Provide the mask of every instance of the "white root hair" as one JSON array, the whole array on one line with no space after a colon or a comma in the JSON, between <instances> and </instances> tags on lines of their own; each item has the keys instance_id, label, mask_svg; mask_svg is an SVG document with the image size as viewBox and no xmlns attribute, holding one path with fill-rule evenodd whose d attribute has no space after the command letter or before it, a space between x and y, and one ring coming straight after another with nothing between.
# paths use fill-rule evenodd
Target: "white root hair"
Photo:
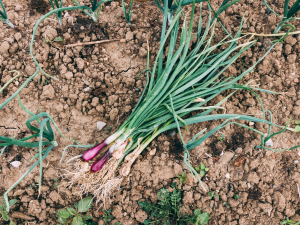
<instances>
[{"instance_id":1,"label":"white root hair","mask_svg":"<svg viewBox=\"0 0 300 225\"><path fill-rule=\"evenodd\" d=\"M96 204L103 202L105 208L105 201L111 199L111 195L115 190L119 190L121 184L124 178L116 175L116 170L118 166L118 159L110 158L101 170L95 173L91 172L89 163L78 160L74 161L72 164L68 164L68 169L61 169L60 177L63 179L61 186L66 186L70 189L75 186L75 194L82 196L88 193L93 194L96 200Z\"/></svg>"}]
</instances>

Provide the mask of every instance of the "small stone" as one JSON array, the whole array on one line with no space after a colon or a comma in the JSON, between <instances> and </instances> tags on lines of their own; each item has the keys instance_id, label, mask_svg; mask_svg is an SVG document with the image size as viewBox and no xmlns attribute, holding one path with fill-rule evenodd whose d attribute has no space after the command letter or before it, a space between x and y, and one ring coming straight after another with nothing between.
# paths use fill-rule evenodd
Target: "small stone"
<instances>
[{"instance_id":1,"label":"small stone","mask_svg":"<svg viewBox=\"0 0 300 225\"><path fill-rule=\"evenodd\" d=\"M156 148L152 149L150 152L149 150L149 154L153 156L153 154L154 156L156 152Z\"/></svg>"},{"instance_id":2,"label":"small stone","mask_svg":"<svg viewBox=\"0 0 300 225\"><path fill-rule=\"evenodd\" d=\"M106 126L106 123L101 121L98 121L97 124L97 130L98 128L100 132L103 128L104 127Z\"/></svg>"},{"instance_id":3,"label":"small stone","mask_svg":"<svg viewBox=\"0 0 300 225\"><path fill-rule=\"evenodd\" d=\"M32 67L29 65L27 65L25 69L26 73L31 76L32 75L35 73L36 69Z\"/></svg>"},{"instance_id":4,"label":"small stone","mask_svg":"<svg viewBox=\"0 0 300 225\"><path fill-rule=\"evenodd\" d=\"M76 58L75 60L77 67L79 71L83 70L85 65L84 60L81 58Z\"/></svg>"},{"instance_id":5,"label":"small stone","mask_svg":"<svg viewBox=\"0 0 300 225\"><path fill-rule=\"evenodd\" d=\"M15 34L14 37L16 40L17 41L18 41L22 38L22 34L19 32Z\"/></svg>"},{"instance_id":6,"label":"small stone","mask_svg":"<svg viewBox=\"0 0 300 225\"><path fill-rule=\"evenodd\" d=\"M13 218L21 219L26 220L33 220L36 218L28 216L20 212L16 212L16 211L12 213L11 216Z\"/></svg>"},{"instance_id":7,"label":"small stone","mask_svg":"<svg viewBox=\"0 0 300 225\"><path fill-rule=\"evenodd\" d=\"M72 72L68 72L65 74L65 78L69 80L73 78L73 73Z\"/></svg>"},{"instance_id":8,"label":"small stone","mask_svg":"<svg viewBox=\"0 0 300 225\"><path fill-rule=\"evenodd\" d=\"M295 83L299 83L299 79L297 78L295 78L294 81Z\"/></svg>"},{"instance_id":9,"label":"small stone","mask_svg":"<svg viewBox=\"0 0 300 225\"><path fill-rule=\"evenodd\" d=\"M139 53L138 53L140 57L146 57L147 55L147 50L144 48L140 48L139 51Z\"/></svg>"},{"instance_id":10,"label":"small stone","mask_svg":"<svg viewBox=\"0 0 300 225\"><path fill-rule=\"evenodd\" d=\"M121 43L125 43L127 41L125 39L121 39L120 41Z\"/></svg>"},{"instance_id":11,"label":"small stone","mask_svg":"<svg viewBox=\"0 0 300 225\"><path fill-rule=\"evenodd\" d=\"M21 11L23 8L23 6L19 4L18 3L15 7L15 11Z\"/></svg>"},{"instance_id":12,"label":"small stone","mask_svg":"<svg viewBox=\"0 0 300 225\"><path fill-rule=\"evenodd\" d=\"M228 172L225 176L225 178L230 179L230 174Z\"/></svg>"},{"instance_id":13,"label":"small stone","mask_svg":"<svg viewBox=\"0 0 300 225\"><path fill-rule=\"evenodd\" d=\"M248 188L251 188L251 184L249 183L247 183Z\"/></svg>"},{"instance_id":14,"label":"small stone","mask_svg":"<svg viewBox=\"0 0 300 225\"><path fill-rule=\"evenodd\" d=\"M270 138L266 143L265 141L265 145L268 146L273 146L273 142Z\"/></svg>"},{"instance_id":15,"label":"small stone","mask_svg":"<svg viewBox=\"0 0 300 225\"><path fill-rule=\"evenodd\" d=\"M16 168L20 168L19 167L22 163L19 161L14 161L10 163L10 165Z\"/></svg>"},{"instance_id":16,"label":"small stone","mask_svg":"<svg viewBox=\"0 0 300 225\"><path fill-rule=\"evenodd\" d=\"M299 163L299 160L294 160L294 163L297 164Z\"/></svg>"},{"instance_id":17,"label":"small stone","mask_svg":"<svg viewBox=\"0 0 300 225\"><path fill-rule=\"evenodd\" d=\"M133 32L127 32L126 35L126 41L134 40L133 39Z\"/></svg>"},{"instance_id":18,"label":"small stone","mask_svg":"<svg viewBox=\"0 0 300 225\"><path fill-rule=\"evenodd\" d=\"M86 93L87 92L90 90L90 87L87 87L83 89Z\"/></svg>"},{"instance_id":19,"label":"small stone","mask_svg":"<svg viewBox=\"0 0 300 225\"><path fill-rule=\"evenodd\" d=\"M57 33L56 29L55 29L52 27L48 26L46 30L47 31L45 31L43 36L46 37L44 36L48 37L51 41L52 40L57 37L58 33Z\"/></svg>"},{"instance_id":20,"label":"small stone","mask_svg":"<svg viewBox=\"0 0 300 225\"><path fill-rule=\"evenodd\" d=\"M47 85L43 87L43 91L41 97L41 99L53 99L55 96L55 92L54 88L50 85Z\"/></svg>"},{"instance_id":21,"label":"small stone","mask_svg":"<svg viewBox=\"0 0 300 225\"><path fill-rule=\"evenodd\" d=\"M5 41L1 44L0 49L0 53L2 53L2 54L7 56L8 55L8 51L10 47L9 43L6 41Z\"/></svg>"},{"instance_id":22,"label":"small stone","mask_svg":"<svg viewBox=\"0 0 300 225\"><path fill-rule=\"evenodd\" d=\"M254 122L250 121L249 124L249 126L253 126L254 124Z\"/></svg>"}]
</instances>

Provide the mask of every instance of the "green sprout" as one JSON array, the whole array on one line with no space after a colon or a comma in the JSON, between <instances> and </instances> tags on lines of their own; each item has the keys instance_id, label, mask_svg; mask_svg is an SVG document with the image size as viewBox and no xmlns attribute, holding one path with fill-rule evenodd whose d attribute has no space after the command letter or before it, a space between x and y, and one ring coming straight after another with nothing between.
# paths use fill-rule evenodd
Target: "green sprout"
<instances>
[{"instance_id":1,"label":"green sprout","mask_svg":"<svg viewBox=\"0 0 300 225\"><path fill-rule=\"evenodd\" d=\"M202 163L201 163L200 167L196 166L198 167L195 167L195 169L198 173L200 170L200 176L203 177L203 176L206 174L204 173L209 171L209 168L204 165L206 164Z\"/></svg>"},{"instance_id":2,"label":"green sprout","mask_svg":"<svg viewBox=\"0 0 300 225\"><path fill-rule=\"evenodd\" d=\"M288 218L287 217L285 221L280 224L285 225L300 225L300 220L299 222L293 221Z\"/></svg>"},{"instance_id":3,"label":"green sprout","mask_svg":"<svg viewBox=\"0 0 300 225\"><path fill-rule=\"evenodd\" d=\"M131 10L133 3L134 0L131 0L128 10L128 13L126 10L125 2L126 1L122 0L122 6L125 18L129 25L131 25L131 18L132 12Z\"/></svg>"},{"instance_id":4,"label":"green sprout","mask_svg":"<svg viewBox=\"0 0 300 225\"><path fill-rule=\"evenodd\" d=\"M185 183L187 179L188 178L186 173L184 171L181 175L177 175L177 176L180 180L180 183L185 184Z\"/></svg>"},{"instance_id":5,"label":"green sprout","mask_svg":"<svg viewBox=\"0 0 300 225\"><path fill-rule=\"evenodd\" d=\"M5 209L8 207L9 208L10 208L18 201L17 199L13 199L9 201L8 202L7 204L5 200L3 199L5 198L2 198L2 204L4 205L0 205L0 212L2 217L4 221L9 221L9 217L8 214Z\"/></svg>"},{"instance_id":6,"label":"green sprout","mask_svg":"<svg viewBox=\"0 0 300 225\"><path fill-rule=\"evenodd\" d=\"M236 194L232 197L237 200L240 198L237 194Z\"/></svg>"},{"instance_id":7,"label":"green sprout","mask_svg":"<svg viewBox=\"0 0 300 225\"><path fill-rule=\"evenodd\" d=\"M295 120L295 125L296 123L295 130L296 132L300 132L300 121L299 120Z\"/></svg>"},{"instance_id":8,"label":"green sprout","mask_svg":"<svg viewBox=\"0 0 300 225\"><path fill-rule=\"evenodd\" d=\"M213 198L217 200L218 200L220 196L218 195L216 191L211 191L207 193L209 194L208 195L210 199L214 199Z\"/></svg>"},{"instance_id":9,"label":"green sprout","mask_svg":"<svg viewBox=\"0 0 300 225\"><path fill-rule=\"evenodd\" d=\"M219 137L218 136L218 140L221 142L223 142L225 138L225 137L224 133L220 132L219 133L223 136Z\"/></svg>"},{"instance_id":10,"label":"green sprout","mask_svg":"<svg viewBox=\"0 0 300 225\"><path fill-rule=\"evenodd\" d=\"M112 209L107 210L107 211L103 209L101 213L100 213L102 216L102 220L103 218L104 225L109 225L111 220L115 217L112 216Z\"/></svg>"},{"instance_id":11,"label":"green sprout","mask_svg":"<svg viewBox=\"0 0 300 225\"><path fill-rule=\"evenodd\" d=\"M2 11L0 8L0 20L5 23L9 25L11 28L15 28L15 26L9 21L4 5L2 1L3 0L0 0L0 5L2 9Z\"/></svg>"},{"instance_id":12,"label":"green sprout","mask_svg":"<svg viewBox=\"0 0 300 225\"><path fill-rule=\"evenodd\" d=\"M60 0L60 4L59 5L58 0L53 0L49 0L51 5L54 11L54 9L57 9L62 8L63 0ZM56 12L55 14L59 22L60 26L62 26L62 11L58 11L60 12ZM54 1L54 3L52 2Z\"/></svg>"},{"instance_id":13,"label":"green sprout","mask_svg":"<svg viewBox=\"0 0 300 225\"><path fill-rule=\"evenodd\" d=\"M80 225L87 224L91 225L95 225L98 223L92 222L88 222L93 219L93 217L89 215L82 215L82 213L86 213L91 207L92 201L93 203L93 198L91 197L86 197L81 200L77 203L74 204L74 208L70 207L65 208L67 209L62 209L58 210L57 214L59 223L61 224L65 224Z\"/></svg>"}]
</instances>

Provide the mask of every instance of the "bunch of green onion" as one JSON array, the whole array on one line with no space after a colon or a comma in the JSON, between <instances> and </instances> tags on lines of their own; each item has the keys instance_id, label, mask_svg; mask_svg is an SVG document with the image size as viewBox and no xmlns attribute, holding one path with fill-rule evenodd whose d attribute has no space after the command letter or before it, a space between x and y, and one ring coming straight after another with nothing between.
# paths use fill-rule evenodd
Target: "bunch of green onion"
<instances>
[{"instance_id":1,"label":"bunch of green onion","mask_svg":"<svg viewBox=\"0 0 300 225\"><path fill-rule=\"evenodd\" d=\"M271 135L271 126L281 127L265 119L265 111L262 105L263 119L249 116L234 114L209 114L215 110L222 109L221 105L237 90L245 89L255 94L261 102L258 96L252 89L273 93L272 92L237 83L243 76L252 71L256 64L260 62L271 50L277 42L268 50L260 60L237 77L221 77L221 75L241 54L254 45L256 41L247 41L241 45L237 43L242 39L241 34L242 22L239 30L235 36L228 35L219 43L212 45L215 27L209 7L209 14L206 28L201 37L202 18L200 17L198 25L197 40L194 47L190 50L189 46L193 37L192 33L195 7L195 1L192 6L189 27L187 25L187 18L182 11L182 1L178 1L177 13L166 31L168 12L164 10L164 20L160 48L153 66L152 71L148 71L149 59L149 49L148 53L148 63L146 72L147 82L141 97L139 101L129 117L114 134L84 153L82 157L85 162L94 159L101 152L105 152L91 167L91 172L96 172L102 169L111 156L118 160L114 168L119 168L118 172L122 177L129 174L131 166L140 153L148 146L153 139L163 132L176 128L178 129L184 148L184 162L190 170L198 179L203 188L200 178L189 162L189 150L194 148L206 140L212 134L230 124L236 124L254 131L261 135L262 139L261 148L265 148L264 143L277 133ZM223 123L208 132L204 128L186 144L182 138L180 127L185 127L188 131L188 126L195 123L225 119ZM259 122L270 125L269 133L266 137L263 133L240 123L235 120ZM217 104L213 106L206 106L210 101L226 90L234 91ZM169 37L168 52L164 51ZM180 33L180 17L183 21ZM195 111L199 112L195 116L190 114ZM163 64L163 57L165 53L167 56ZM200 14L201 14L202 3L200 3ZM218 51L226 46L225 50ZM281 132L287 129L286 125ZM103 150L108 148L107 152Z\"/></svg>"}]
</instances>

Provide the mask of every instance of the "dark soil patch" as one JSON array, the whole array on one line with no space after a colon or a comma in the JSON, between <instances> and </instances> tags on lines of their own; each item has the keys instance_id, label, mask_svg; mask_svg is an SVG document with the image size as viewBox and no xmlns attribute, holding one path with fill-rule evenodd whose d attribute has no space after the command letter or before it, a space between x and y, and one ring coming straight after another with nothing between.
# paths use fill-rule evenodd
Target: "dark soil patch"
<instances>
[{"instance_id":1,"label":"dark soil patch","mask_svg":"<svg viewBox=\"0 0 300 225\"><path fill-rule=\"evenodd\" d=\"M49 4L49 3L44 0L31 0L29 3L29 8L37 10L35 11L42 14L45 14L46 11L50 5ZM34 15L34 11L32 11L29 13Z\"/></svg>"}]
</instances>

